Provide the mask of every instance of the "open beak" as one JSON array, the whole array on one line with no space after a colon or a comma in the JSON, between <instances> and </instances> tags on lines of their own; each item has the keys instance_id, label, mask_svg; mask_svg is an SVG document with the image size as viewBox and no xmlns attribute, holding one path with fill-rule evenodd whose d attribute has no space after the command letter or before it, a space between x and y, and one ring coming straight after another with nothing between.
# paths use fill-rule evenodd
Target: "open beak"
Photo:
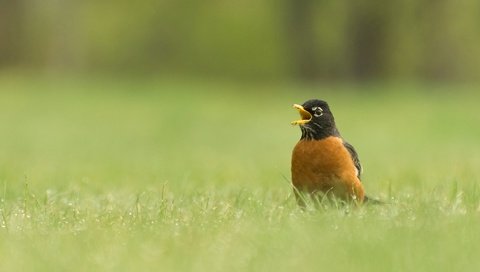
<instances>
[{"instance_id":1,"label":"open beak","mask_svg":"<svg viewBox=\"0 0 480 272\"><path fill-rule=\"evenodd\" d=\"M294 103L293 108L297 109L302 119L291 122L292 125L302 125L307 123L311 121L312 119L312 115L307 111L303 108L303 106L296 104L295 105Z\"/></svg>"}]
</instances>

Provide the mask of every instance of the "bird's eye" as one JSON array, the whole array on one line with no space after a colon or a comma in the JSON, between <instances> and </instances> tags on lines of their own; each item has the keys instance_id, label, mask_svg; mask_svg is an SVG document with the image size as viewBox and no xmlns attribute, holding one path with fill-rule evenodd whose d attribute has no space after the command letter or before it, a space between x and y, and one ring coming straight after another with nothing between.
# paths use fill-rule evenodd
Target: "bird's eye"
<instances>
[{"instance_id":1,"label":"bird's eye","mask_svg":"<svg viewBox=\"0 0 480 272\"><path fill-rule=\"evenodd\" d=\"M315 117L319 117L323 115L323 109L320 107L313 107L312 110L314 114Z\"/></svg>"}]
</instances>

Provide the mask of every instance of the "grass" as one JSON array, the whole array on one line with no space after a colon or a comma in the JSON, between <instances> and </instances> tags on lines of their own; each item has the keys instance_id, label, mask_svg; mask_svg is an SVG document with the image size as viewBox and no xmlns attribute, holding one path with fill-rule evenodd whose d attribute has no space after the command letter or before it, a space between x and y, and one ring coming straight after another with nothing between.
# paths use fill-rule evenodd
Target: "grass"
<instances>
[{"instance_id":1,"label":"grass","mask_svg":"<svg viewBox=\"0 0 480 272\"><path fill-rule=\"evenodd\" d=\"M280 86L198 82L190 83L161 80L99 80L19 78L0 76L0 213L0 271L351 271L477 271L480 266L479 251L480 195L478 166L480 162L480 119L477 104L479 96L473 87L397 86ZM299 136L298 128L292 128L288 123L297 117L290 105L313 97L324 98L330 102L341 132L357 148L365 169L364 182L369 195L386 200L388 205L301 210L297 208L288 182L290 153Z\"/></svg>"}]
</instances>

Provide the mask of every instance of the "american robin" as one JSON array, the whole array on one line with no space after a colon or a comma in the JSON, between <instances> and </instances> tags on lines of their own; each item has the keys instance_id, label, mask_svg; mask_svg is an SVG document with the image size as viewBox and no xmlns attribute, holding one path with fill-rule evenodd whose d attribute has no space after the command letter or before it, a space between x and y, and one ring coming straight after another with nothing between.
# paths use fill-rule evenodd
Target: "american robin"
<instances>
[{"instance_id":1,"label":"american robin","mask_svg":"<svg viewBox=\"0 0 480 272\"><path fill-rule=\"evenodd\" d=\"M312 196L320 194L329 197L333 196L344 201L351 202L362 203L366 198L363 185L360 180L362 169L357 153L353 146L344 140L336 126L334 117L327 102L321 100L314 99L306 101L303 105L294 104L293 107L299 111L301 119L291 123L294 125L299 125L302 133L300 140L293 149L291 165L292 181L298 204L302 206L305 205L302 192Z\"/></svg>"}]
</instances>

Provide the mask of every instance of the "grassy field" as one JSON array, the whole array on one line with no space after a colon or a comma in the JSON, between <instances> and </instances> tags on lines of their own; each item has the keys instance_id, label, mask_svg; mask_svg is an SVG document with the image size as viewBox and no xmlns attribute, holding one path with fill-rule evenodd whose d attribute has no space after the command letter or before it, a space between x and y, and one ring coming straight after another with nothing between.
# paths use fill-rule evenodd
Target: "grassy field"
<instances>
[{"instance_id":1,"label":"grassy field","mask_svg":"<svg viewBox=\"0 0 480 272\"><path fill-rule=\"evenodd\" d=\"M242 84L155 80L113 80L45 79L3 76L0 81L0 271L480 271L480 131L479 94L474 87L416 86L313 86ZM357 149L365 169L363 179L368 194L386 201L387 205L300 211L296 206L289 183L290 153L300 134L299 129L288 124L298 116L290 105L314 97L329 100L341 132Z\"/></svg>"}]
</instances>

